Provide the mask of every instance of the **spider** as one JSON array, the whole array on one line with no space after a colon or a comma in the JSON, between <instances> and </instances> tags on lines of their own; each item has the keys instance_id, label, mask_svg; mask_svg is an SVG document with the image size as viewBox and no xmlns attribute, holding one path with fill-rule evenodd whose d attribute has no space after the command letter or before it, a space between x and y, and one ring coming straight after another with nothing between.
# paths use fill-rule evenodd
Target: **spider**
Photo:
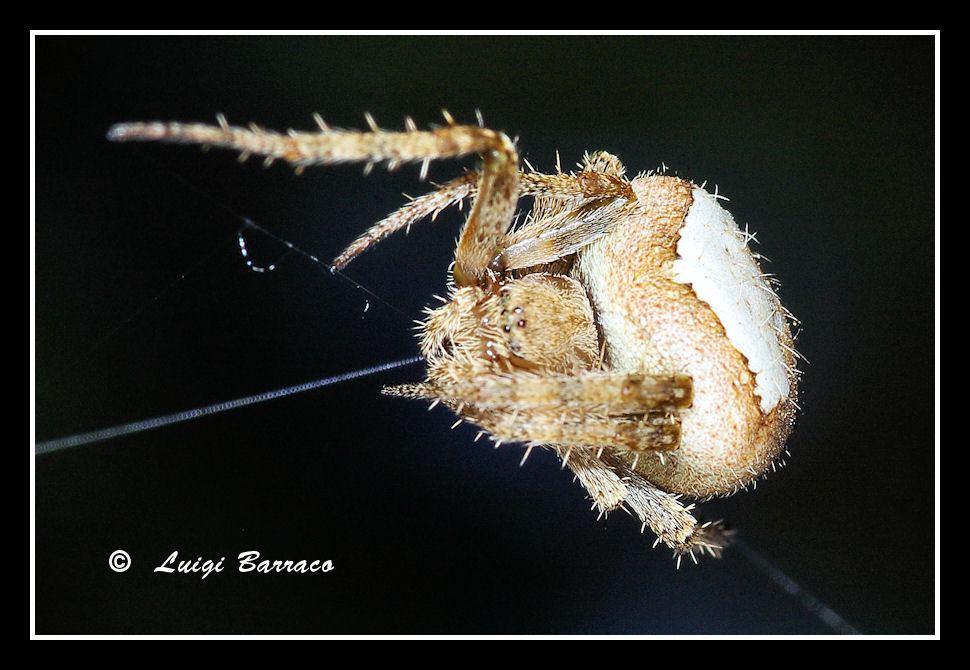
<instances>
[{"instance_id":1,"label":"spider","mask_svg":"<svg viewBox=\"0 0 970 670\"><path fill-rule=\"evenodd\" d=\"M446 111L445 125L422 131L408 117L404 132L383 131L367 114L368 132L331 128L316 114L317 131L279 133L256 126L234 127L220 114L215 125L160 122L117 124L108 133L109 140L176 142L221 147L264 158L266 166L281 158L297 168L352 161L396 167L403 162L420 161L423 180L430 161L478 153L481 166L406 204L359 236L333 263L334 272L391 233L470 199L473 204L459 236L446 299L419 322L421 351L428 365L424 382L385 388L385 394L442 403L500 443L515 442L525 445L523 461L536 446L553 449L588 492L601 515L624 506L680 557L697 551L719 556L729 537L721 523L701 523L679 499L727 495L744 488L773 465L792 430L799 374L790 326L793 322L747 244L751 238L703 187L667 174L642 174L630 180L618 158L604 151L586 155L577 173L543 173L521 170L516 145L503 133L478 125L458 125ZM513 224L519 199L531 196L534 206L518 226Z\"/></svg>"}]
</instances>

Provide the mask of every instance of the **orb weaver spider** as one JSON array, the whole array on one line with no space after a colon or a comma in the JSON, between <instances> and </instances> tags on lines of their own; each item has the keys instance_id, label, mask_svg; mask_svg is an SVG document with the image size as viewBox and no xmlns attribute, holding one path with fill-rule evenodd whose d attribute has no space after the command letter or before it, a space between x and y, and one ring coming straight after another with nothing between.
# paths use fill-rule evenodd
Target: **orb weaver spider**
<instances>
[{"instance_id":1,"label":"orb weaver spider","mask_svg":"<svg viewBox=\"0 0 970 670\"><path fill-rule=\"evenodd\" d=\"M478 153L483 165L404 205L356 239L332 264L336 271L388 235L469 199L473 203L457 244L447 297L420 322L421 351L428 365L424 382L385 388L386 394L441 403L500 442L523 443L527 454L536 446L553 449L586 489L601 514L625 506L681 557L697 550L717 556L728 538L720 523L700 523L679 498L727 495L747 486L774 464L793 427L799 374L788 314L747 245L752 236L739 228L713 195L689 181L663 174L643 174L630 180L618 158L603 151L586 155L578 173L521 171L516 145L504 134L479 125L459 125L445 112L446 125L422 132L409 118L403 132L382 131L368 114L369 132L332 129L316 114L317 132L275 132L255 126L233 127L220 114L217 125L158 122L117 124L108 133L109 140L178 142L236 150L241 157L262 156L266 165L282 159L300 171L306 167L352 161L396 167L403 162L420 161L423 180L430 161ZM533 207L520 226L512 223L522 197L533 197Z\"/></svg>"}]
</instances>

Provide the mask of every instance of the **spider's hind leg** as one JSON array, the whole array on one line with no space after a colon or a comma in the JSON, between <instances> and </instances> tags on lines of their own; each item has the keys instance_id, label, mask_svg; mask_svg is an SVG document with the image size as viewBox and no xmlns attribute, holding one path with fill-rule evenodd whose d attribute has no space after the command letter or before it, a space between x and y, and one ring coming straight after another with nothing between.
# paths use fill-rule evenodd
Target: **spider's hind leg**
<instances>
[{"instance_id":1,"label":"spider's hind leg","mask_svg":"<svg viewBox=\"0 0 970 670\"><path fill-rule=\"evenodd\" d=\"M684 505L680 502L679 497L659 489L626 465L612 453L608 452L601 455L600 461L604 467L616 474L625 484L627 493L624 504L645 526L649 526L659 539L672 549L678 557L688 554L696 562L695 551L719 557L722 550L730 544L731 531L724 527L720 521L701 522L691 513L694 504Z\"/></svg>"}]
</instances>

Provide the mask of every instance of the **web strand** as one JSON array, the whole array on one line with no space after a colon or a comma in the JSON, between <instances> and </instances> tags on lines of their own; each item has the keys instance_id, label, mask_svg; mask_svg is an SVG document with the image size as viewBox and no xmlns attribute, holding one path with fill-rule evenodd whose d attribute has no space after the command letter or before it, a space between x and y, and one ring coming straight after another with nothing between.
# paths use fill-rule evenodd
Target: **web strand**
<instances>
[{"instance_id":1,"label":"web strand","mask_svg":"<svg viewBox=\"0 0 970 670\"><path fill-rule=\"evenodd\" d=\"M732 541L731 546L759 570L771 579L780 588L809 612L815 616L834 632L841 635L862 635L862 633L848 622L836 612L812 594L807 591L766 558L736 537Z\"/></svg>"},{"instance_id":2,"label":"web strand","mask_svg":"<svg viewBox=\"0 0 970 670\"><path fill-rule=\"evenodd\" d=\"M41 455L141 432L263 402L375 374L422 361L423 357L416 356L352 371L288 387L260 393L187 410L84 433L77 434L36 444L35 455Z\"/></svg>"}]
</instances>

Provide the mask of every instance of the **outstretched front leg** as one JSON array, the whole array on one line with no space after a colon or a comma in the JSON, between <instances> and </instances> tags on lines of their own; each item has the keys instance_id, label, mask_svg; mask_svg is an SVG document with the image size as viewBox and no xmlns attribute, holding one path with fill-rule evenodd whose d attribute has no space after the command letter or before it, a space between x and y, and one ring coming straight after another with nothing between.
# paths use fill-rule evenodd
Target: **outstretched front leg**
<instances>
[{"instance_id":1,"label":"outstretched front leg","mask_svg":"<svg viewBox=\"0 0 970 670\"><path fill-rule=\"evenodd\" d=\"M462 230L457 249L453 274L457 286L470 286L482 281L510 225L519 196L518 154L512 141L503 133L478 126L458 125L446 114L448 125L428 131L420 131L409 121L405 132L392 132L379 129L371 117L367 117L371 132L359 132L331 128L317 116L318 131L280 133L252 125L248 128L231 126L220 114L217 125L170 122L125 123L116 125L109 130L108 138L114 141L160 141L222 147L240 152L242 159L252 155L264 157L266 164L281 159L301 169L309 166L361 161L369 165L384 162L392 168L403 162L420 161L425 165L429 161L478 153L482 159L481 173L477 181L471 213ZM463 197L459 192L452 197Z\"/></svg>"}]
</instances>

